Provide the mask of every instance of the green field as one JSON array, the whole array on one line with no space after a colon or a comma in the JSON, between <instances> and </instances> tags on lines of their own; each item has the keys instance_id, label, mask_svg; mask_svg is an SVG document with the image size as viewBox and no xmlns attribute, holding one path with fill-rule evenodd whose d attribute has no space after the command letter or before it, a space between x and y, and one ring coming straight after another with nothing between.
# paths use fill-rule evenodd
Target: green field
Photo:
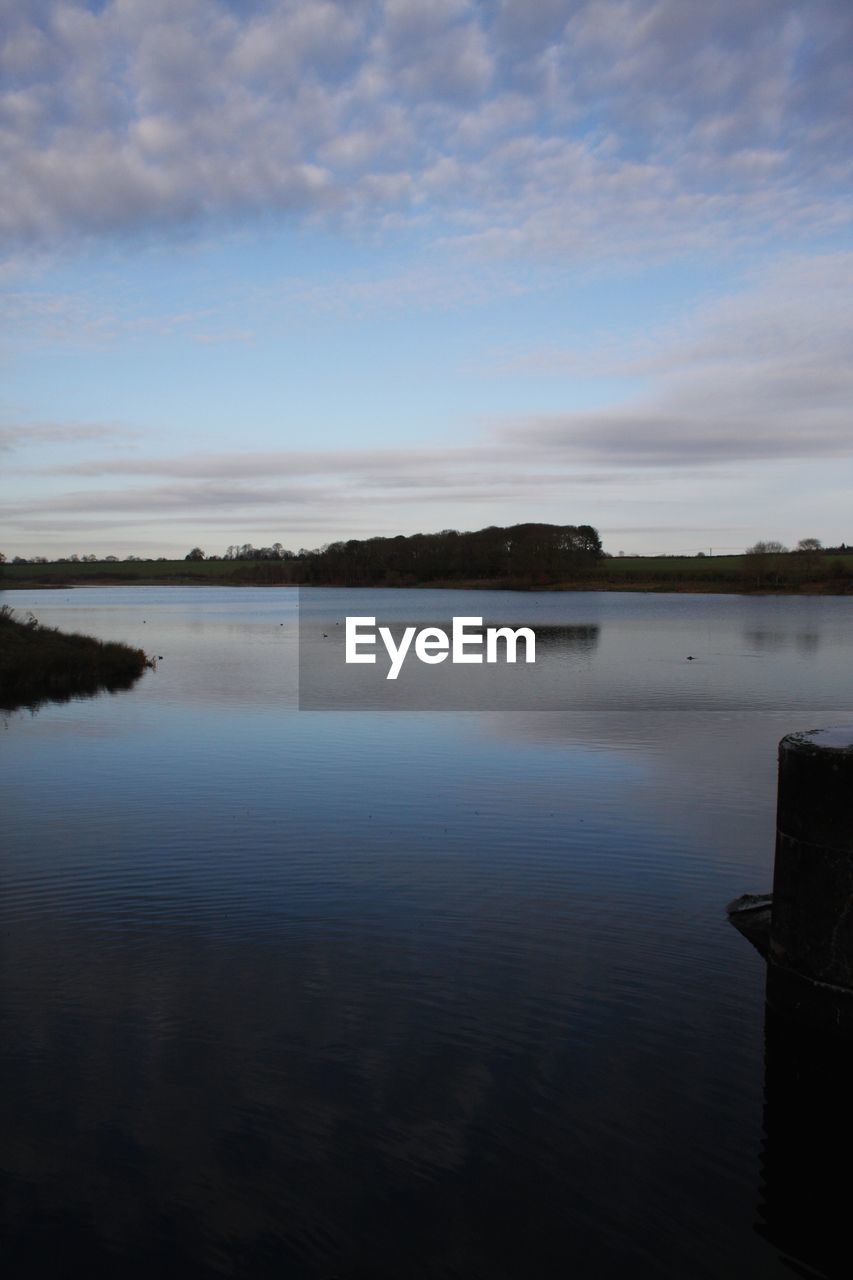
<instances>
[{"instance_id":1,"label":"green field","mask_svg":"<svg viewBox=\"0 0 853 1280\"><path fill-rule=\"evenodd\" d=\"M824 554L813 556L788 553L763 557L740 555L693 557L666 556L650 557L620 557L603 560L590 576L604 589L624 589L741 592L762 591L845 594L853 590L853 554Z\"/></svg>"},{"instance_id":2,"label":"green field","mask_svg":"<svg viewBox=\"0 0 853 1280\"><path fill-rule=\"evenodd\" d=\"M654 576L659 574L670 577L682 576L692 578L722 576L730 577L744 572L746 557L738 554L712 557L663 556L651 557L615 557L602 562L608 575L617 578Z\"/></svg>"},{"instance_id":3,"label":"green field","mask_svg":"<svg viewBox=\"0 0 853 1280\"><path fill-rule=\"evenodd\" d=\"M285 580L287 562L215 561L186 561L176 560L30 564L6 564L0 567L0 588L20 585L75 585L167 583L207 585L225 583L264 581L270 578L279 582Z\"/></svg>"},{"instance_id":4,"label":"green field","mask_svg":"<svg viewBox=\"0 0 853 1280\"><path fill-rule=\"evenodd\" d=\"M741 555L694 557L667 556L606 558L564 582L512 582L513 586L573 587L582 589L707 590L739 591L768 590L846 593L853 590L853 552L841 554L824 554L809 557L792 553L763 559ZM191 561L177 560L31 564L7 564L0 566L0 587L34 586L139 585L147 583L186 585L299 585L299 561ZM445 585L464 586L462 581ZM501 585L479 582L475 585Z\"/></svg>"}]
</instances>

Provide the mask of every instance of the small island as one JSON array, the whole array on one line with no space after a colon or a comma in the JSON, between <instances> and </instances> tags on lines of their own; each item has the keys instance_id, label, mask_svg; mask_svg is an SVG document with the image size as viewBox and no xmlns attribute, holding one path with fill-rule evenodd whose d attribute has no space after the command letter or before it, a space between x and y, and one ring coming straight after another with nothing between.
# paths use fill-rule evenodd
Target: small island
<instances>
[{"instance_id":1,"label":"small island","mask_svg":"<svg viewBox=\"0 0 853 1280\"><path fill-rule=\"evenodd\" d=\"M129 688L153 662L143 651L118 642L103 642L91 637L70 633L40 625L33 616L20 620L9 607L3 605L0 609L0 710L9 711L21 708L34 708L47 701L67 701L76 696L90 696L102 691L113 692Z\"/></svg>"}]
</instances>

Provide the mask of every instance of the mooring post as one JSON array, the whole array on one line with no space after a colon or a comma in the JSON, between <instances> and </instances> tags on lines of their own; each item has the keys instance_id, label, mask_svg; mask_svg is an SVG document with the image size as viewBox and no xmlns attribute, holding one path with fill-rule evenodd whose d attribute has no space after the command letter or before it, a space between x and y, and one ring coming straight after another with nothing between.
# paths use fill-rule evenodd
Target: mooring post
<instances>
[{"instance_id":1,"label":"mooring post","mask_svg":"<svg viewBox=\"0 0 853 1280\"><path fill-rule=\"evenodd\" d=\"M834 1275L835 1260L848 1252L845 1231L848 1188L836 1171L853 1144L853 1114L848 1102L853 1065L853 726L790 734L779 743L776 850L773 894L745 894L728 905L729 919L766 960L765 1140L763 1146L763 1185L757 1229L804 1275Z\"/></svg>"},{"instance_id":2,"label":"mooring post","mask_svg":"<svg viewBox=\"0 0 853 1280\"><path fill-rule=\"evenodd\" d=\"M853 1033L853 726L790 734L780 741L779 752L776 850L768 961L768 1002L784 1012Z\"/></svg>"}]
</instances>

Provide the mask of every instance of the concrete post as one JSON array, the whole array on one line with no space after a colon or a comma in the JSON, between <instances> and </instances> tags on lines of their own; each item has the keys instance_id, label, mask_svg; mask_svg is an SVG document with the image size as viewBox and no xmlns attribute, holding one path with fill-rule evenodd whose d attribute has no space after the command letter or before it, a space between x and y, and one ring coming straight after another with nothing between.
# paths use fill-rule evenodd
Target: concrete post
<instances>
[{"instance_id":1,"label":"concrete post","mask_svg":"<svg viewBox=\"0 0 853 1280\"><path fill-rule=\"evenodd\" d=\"M815 1007L817 1020L853 1025L853 726L791 734L781 740L779 751L777 836L769 950L768 999L788 1012L808 1014L807 1004Z\"/></svg>"}]
</instances>

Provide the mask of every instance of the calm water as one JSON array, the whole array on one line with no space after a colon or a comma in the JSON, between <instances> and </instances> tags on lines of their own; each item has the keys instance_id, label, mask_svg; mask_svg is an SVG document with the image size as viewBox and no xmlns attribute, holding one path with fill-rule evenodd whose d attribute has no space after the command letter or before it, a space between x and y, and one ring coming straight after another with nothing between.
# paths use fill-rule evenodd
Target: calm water
<instances>
[{"instance_id":1,"label":"calm water","mask_svg":"<svg viewBox=\"0 0 853 1280\"><path fill-rule=\"evenodd\" d=\"M777 740L786 732L853 719L853 599L407 592L315 593L318 620L357 613L443 621L462 613L548 626L550 638L534 709L297 711L296 593L282 589L122 588L0 593L0 599L46 623L137 643L163 660L130 692L9 715L0 725L3 794L0 896L0 1217L6 1273L20 1276L434 1278L768 1277L833 1273L827 1242L839 1218L818 1170L851 1128L844 1085L831 1095L833 1070L764 1019L762 961L725 920L726 901L771 886ZM809 1070L827 1086L816 1103L803 1096Z\"/></svg>"}]
</instances>

